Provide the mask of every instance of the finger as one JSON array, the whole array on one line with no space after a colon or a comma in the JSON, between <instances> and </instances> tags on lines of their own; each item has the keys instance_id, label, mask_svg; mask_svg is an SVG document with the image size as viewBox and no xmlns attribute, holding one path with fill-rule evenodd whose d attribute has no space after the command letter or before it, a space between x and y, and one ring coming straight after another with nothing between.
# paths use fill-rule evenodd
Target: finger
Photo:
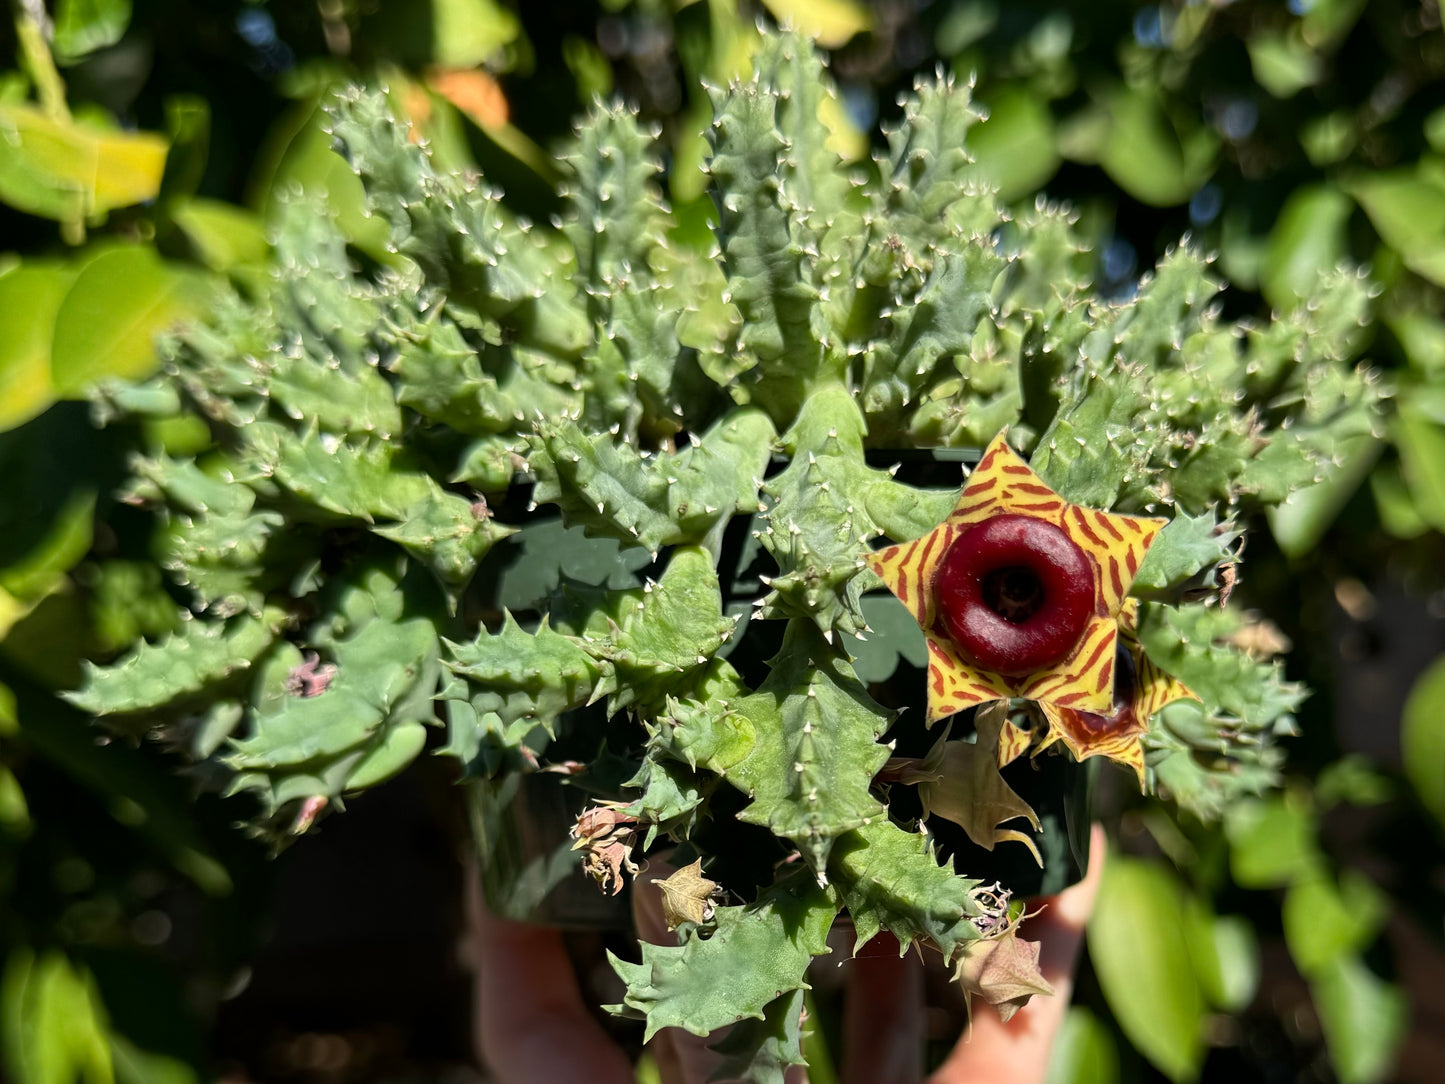
<instances>
[{"instance_id":1,"label":"finger","mask_svg":"<svg viewBox=\"0 0 1445 1084\"><path fill-rule=\"evenodd\" d=\"M634 1069L625 1054L610 1039L587 1011L559 930L499 919L485 910L473 871L467 878L467 898L473 960L476 971L476 1036L480 1056L499 1084L533 1084L538 1081L572 1084L634 1084Z\"/></svg>"},{"instance_id":2,"label":"finger","mask_svg":"<svg viewBox=\"0 0 1445 1084\"><path fill-rule=\"evenodd\" d=\"M986 1006L975 1003L971 1031L957 1044L944 1064L928 1080L928 1084L1041 1084L1046 1079L1052 1048L1071 999L1074 969L1103 869L1107 841L1101 827L1095 824L1091 836L1091 859L1085 879L1056 896L1031 901L1030 911L1044 908L1023 926L1027 939L1040 941L1040 968L1055 990L1051 996L1033 998L1005 1024Z\"/></svg>"},{"instance_id":3,"label":"finger","mask_svg":"<svg viewBox=\"0 0 1445 1084\"><path fill-rule=\"evenodd\" d=\"M898 941L890 934L882 932L845 963L846 973L843 1033L846 1037L842 1069L842 1084L914 1084L922 1077L924 1038L924 970L919 961L911 956L900 958Z\"/></svg>"},{"instance_id":4,"label":"finger","mask_svg":"<svg viewBox=\"0 0 1445 1084\"><path fill-rule=\"evenodd\" d=\"M658 1066L660 1078L667 1084L704 1084L719 1064L719 1056L707 1048L713 1037L696 1036L680 1028L664 1028L647 1044ZM648 859L647 867L635 877L632 898L635 925L639 940L660 945L677 944L676 934L668 928L662 907L662 893L655 883L670 876L676 871L665 859L654 856Z\"/></svg>"}]
</instances>

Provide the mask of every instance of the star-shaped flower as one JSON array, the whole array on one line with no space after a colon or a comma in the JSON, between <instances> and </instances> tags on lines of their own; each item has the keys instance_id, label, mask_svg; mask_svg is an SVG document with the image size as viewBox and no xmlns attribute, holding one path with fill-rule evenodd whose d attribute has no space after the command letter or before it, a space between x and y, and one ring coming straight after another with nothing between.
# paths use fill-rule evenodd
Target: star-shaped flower
<instances>
[{"instance_id":1,"label":"star-shaped flower","mask_svg":"<svg viewBox=\"0 0 1445 1084\"><path fill-rule=\"evenodd\" d=\"M1007 445L1001 432L990 444L964 486L954 510L938 526L920 538L868 554L864 559L920 623L930 649L927 718L930 724L981 702L1019 697L1077 711L1112 711L1119 615L1141 560L1166 520L1117 514L1083 508L1062 499Z\"/></svg>"},{"instance_id":2,"label":"star-shaped flower","mask_svg":"<svg viewBox=\"0 0 1445 1084\"><path fill-rule=\"evenodd\" d=\"M1137 635L1137 600L1127 599L1120 612L1114 683L1114 702L1109 711L1099 713L1045 703L1039 705L1049 727L1035 747L1036 753L1059 740L1078 761L1101 755L1136 770L1142 792L1145 787L1145 765L1142 741L1152 715L1176 700L1199 698L1183 684L1150 661ZM1034 744L1034 736L1008 723L999 741L1000 768Z\"/></svg>"}]
</instances>

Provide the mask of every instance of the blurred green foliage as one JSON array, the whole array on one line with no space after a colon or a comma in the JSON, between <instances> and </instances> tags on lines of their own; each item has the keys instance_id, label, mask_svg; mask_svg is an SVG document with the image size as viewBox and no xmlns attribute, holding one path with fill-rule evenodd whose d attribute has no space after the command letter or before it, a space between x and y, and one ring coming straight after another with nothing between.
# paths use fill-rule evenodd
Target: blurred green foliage
<instances>
[{"instance_id":1,"label":"blurred green foliage","mask_svg":"<svg viewBox=\"0 0 1445 1084\"><path fill-rule=\"evenodd\" d=\"M1445 44L1436 4L1407 0L1190 3L776 0L567 4L535 13L489 0L288 5L137 0L14 0L0 50L16 62L0 75L0 428L0 944L0 1043L14 1080L182 1080L205 1069L198 1031L136 1045L157 1030L125 1018L127 972L176 983L141 937L160 885L188 882L225 912L250 861L214 815L197 820L162 751L117 740L101 745L52 693L75 684L81 659L106 660L137 635L158 638L177 626L181 610L153 564L151 542L112 494L128 452L193 454L210 435L180 420L96 434L77 403L96 378L145 372L153 335L202 304L223 277L243 287L264 268L273 193L294 185L325 190L357 249L384 259L381 225L363 216L359 183L330 151L317 106L326 89L355 76L380 76L449 167L481 166L529 214L551 212L540 145L550 143L594 93L620 92L662 123L672 150L668 183L680 217L702 218L702 125L711 112L703 87L745 67L757 14L790 19L835 52L844 106L829 135L855 157L867 151L857 133L937 60L974 73L991 117L969 137L979 174L1023 206L1040 190L1074 203L1100 254L1094 273L1103 291L1119 291L1187 230L1213 251L1234 288L1222 301L1236 315L1287 306L1320 269L1346 257L1367 263L1380 292L1370 360L1390 373L1398 405L1387 440L1343 441L1334 474L1274 515L1246 591L1298 604L1303 627L1332 581L1403 569L1417 587L1438 591L1445 515ZM1405 788L1354 756L1341 759L1327 695L1306 706L1290 792L1233 809L1222 834L1141 804L1124 816L1142 858L1118 862L1091 934L1098 991L1071 1013L1054 1074L1072 1082L1139 1078L1120 1036L1176 1080L1196 1078L1217 1035L1210 1014L1243 1012L1258 980L1259 941L1283 941L1312 992L1336 1075L1345 1082L1385 1080L1406 1022L1380 931L1389 914L1423 923L1439 947L1441 892L1412 867L1439 868L1445 820L1445 686L1438 663L1418 683L1402 718ZM1327 813L1367 807L1407 854L1386 845L1385 889L1330 854ZM1117 982L1117 952L1139 922L1167 966L1137 982ZM1291 673L1316 679L1338 664L1318 623L1296 639ZM1280 1061L1306 1064L1313 1039L1290 1029L1280 1008L1280 1027L1300 1048ZM233 956L184 964L215 978L235 960Z\"/></svg>"}]
</instances>

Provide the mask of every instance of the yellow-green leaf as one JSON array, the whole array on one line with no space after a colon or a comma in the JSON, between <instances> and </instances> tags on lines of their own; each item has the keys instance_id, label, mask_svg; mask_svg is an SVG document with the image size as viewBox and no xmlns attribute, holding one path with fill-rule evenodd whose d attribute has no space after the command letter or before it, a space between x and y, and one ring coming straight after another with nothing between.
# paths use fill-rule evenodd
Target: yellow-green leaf
<instances>
[{"instance_id":1,"label":"yellow-green leaf","mask_svg":"<svg viewBox=\"0 0 1445 1084\"><path fill-rule=\"evenodd\" d=\"M1205 1051L1203 1031L1206 1004L1190 957L1183 886L1163 866L1120 855L1109 858L1088 929L1089 952L1104 996L1126 1036L1144 1056L1176 1083L1196 1079Z\"/></svg>"},{"instance_id":2,"label":"yellow-green leaf","mask_svg":"<svg viewBox=\"0 0 1445 1084\"><path fill-rule=\"evenodd\" d=\"M0 200L28 213L61 220L74 220L142 202L157 195L168 150L167 140L157 134L100 128L75 120L58 120L25 103L0 104L0 142L6 149L0 157Z\"/></svg>"},{"instance_id":3,"label":"yellow-green leaf","mask_svg":"<svg viewBox=\"0 0 1445 1084\"><path fill-rule=\"evenodd\" d=\"M207 277L165 262L153 250L139 245L111 249L89 263L72 285L57 315L51 349L51 378L58 396L79 397L100 377L142 378L157 367L154 336L196 312L210 288Z\"/></svg>"},{"instance_id":4,"label":"yellow-green leaf","mask_svg":"<svg viewBox=\"0 0 1445 1084\"><path fill-rule=\"evenodd\" d=\"M202 262L217 271L263 262L269 249L264 230L259 218L253 213L222 201L200 198L190 198L178 203L170 212L171 218L187 236Z\"/></svg>"},{"instance_id":5,"label":"yellow-green leaf","mask_svg":"<svg viewBox=\"0 0 1445 1084\"><path fill-rule=\"evenodd\" d=\"M871 28L871 20L867 7L852 0L764 0L764 4L780 23L789 24L800 33L812 38L824 48L836 48L845 44L855 35Z\"/></svg>"},{"instance_id":6,"label":"yellow-green leaf","mask_svg":"<svg viewBox=\"0 0 1445 1084\"><path fill-rule=\"evenodd\" d=\"M0 277L0 432L18 426L43 412L55 399L50 370L51 339L56 315L67 292L75 278L75 273L57 264L42 264L37 262L24 265Z\"/></svg>"},{"instance_id":7,"label":"yellow-green leaf","mask_svg":"<svg viewBox=\"0 0 1445 1084\"><path fill-rule=\"evenodd\" d=\"M1406 998L1400 990L1376 976L1358 957L1346 955L1337 959L1311 981L1311 988L1333 1066L1342 1084L1377 1084L1388 1077L1399 1045L1405 1035L1409 1010Z\"/></svg>"}]
</instances>

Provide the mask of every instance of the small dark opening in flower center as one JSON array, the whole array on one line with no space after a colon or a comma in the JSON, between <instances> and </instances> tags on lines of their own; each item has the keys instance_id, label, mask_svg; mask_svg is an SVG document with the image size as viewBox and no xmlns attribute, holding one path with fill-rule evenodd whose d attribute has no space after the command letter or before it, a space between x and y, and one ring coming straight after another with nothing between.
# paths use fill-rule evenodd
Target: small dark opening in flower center
<instances>
[{"instance_id":1,"label":"small dark opening in flower center","mask_svg":"<svg viewBox=\"0 0 1445 1084\"><path fill-rule=\"evenodd\" d=\"M1033 570L1024 566L1006 566L985 574L982 583L982 597L985 604L993 611L1012 623L1019 624L1026 621L1041 609L1045 601L1045 594L1042 582Z\"/></svg>"},{"instance_id":2,"label":"small dark opening in flower center","mask_svg":"<svg viewBox=\"0 0 1445 1084\"><path fill-rule=\"evenodd\" d=\"M1121 640L1116 647L1116 661L1114 679L1114 714L1118 715L1133 705L1138 684L1138 674L1133 656Z\"/></svg>"}]
</instances>

